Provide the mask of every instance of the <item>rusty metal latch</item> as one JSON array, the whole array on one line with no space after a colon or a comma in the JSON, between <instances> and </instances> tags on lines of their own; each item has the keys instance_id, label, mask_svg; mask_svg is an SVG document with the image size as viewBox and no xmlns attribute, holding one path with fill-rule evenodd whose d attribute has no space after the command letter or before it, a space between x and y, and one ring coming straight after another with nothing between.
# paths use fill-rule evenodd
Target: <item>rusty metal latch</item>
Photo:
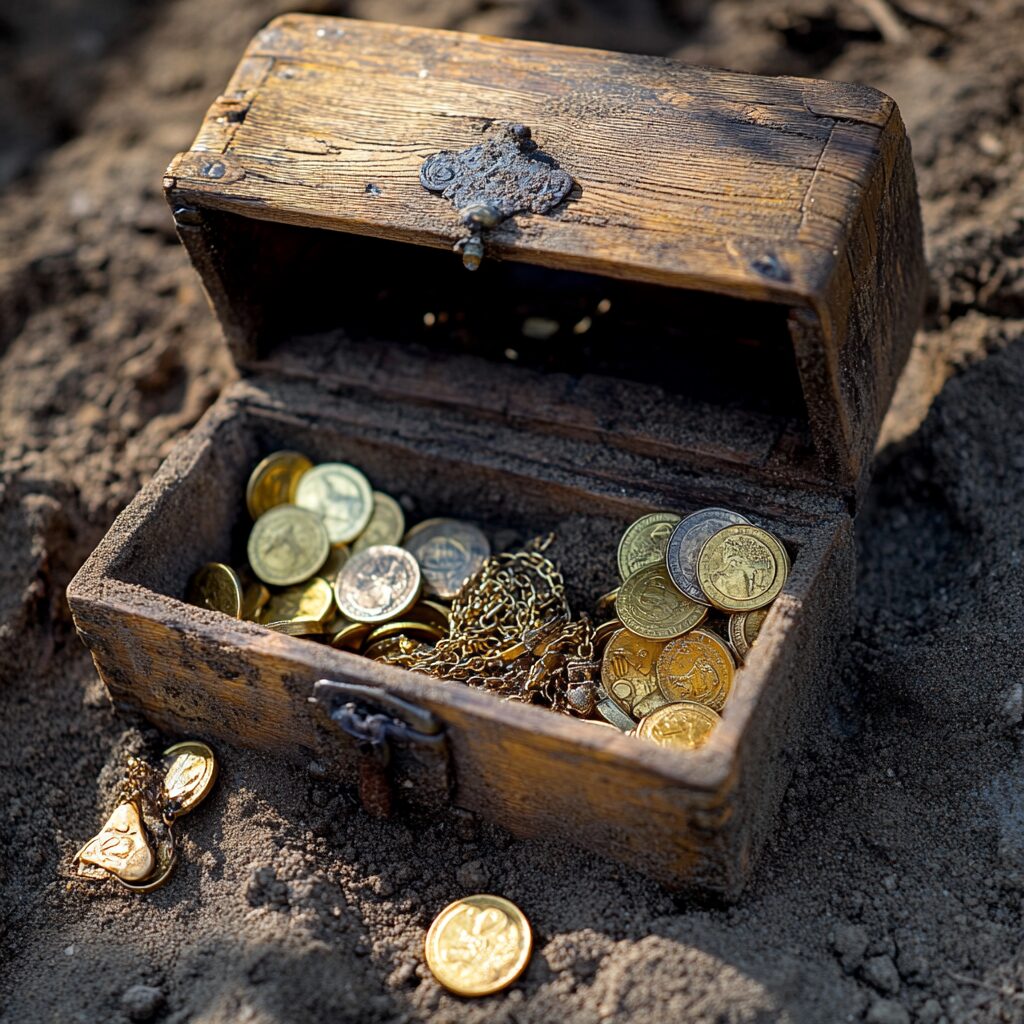
<instances>
[{"instance_id":1,"label":"rusty metal latch","mask_svg":"<svg viewBox=\"0 0 1024 1024\"><path fill-rule=\"evenodd\" d=\"M470 270L478 269L484 254L483 231L494 227L518 212L546 213L563 200L574 186L574 179L550 156L542 152L531 138L531 130L523 124L499 123L494 136L479 144L458 152L442 151L428 157L421 166L419 174L421 184L430 191L439 193L453 204L469 233L455 243L455 249L461 252L464 266Z\"/></svg>"},{"instance_id":2,"label":"rusty metal latch","mask_svg":"<svg viewBox=\"0 0 1024 1024\"><path fill-rule=\"evenodd\" d=\"M351 740L359 755L358 769L360 798L366 811L377 816L388 816L393 810L395 776L414 773L430 778L434 785L447 791L447 741L442 723L430 712L378 688L333 680L320 679L314 685L311 701L320 706L330 723ZM417 783L406 777L401 784L417 789Z\"/></svg>"}]
</instances>

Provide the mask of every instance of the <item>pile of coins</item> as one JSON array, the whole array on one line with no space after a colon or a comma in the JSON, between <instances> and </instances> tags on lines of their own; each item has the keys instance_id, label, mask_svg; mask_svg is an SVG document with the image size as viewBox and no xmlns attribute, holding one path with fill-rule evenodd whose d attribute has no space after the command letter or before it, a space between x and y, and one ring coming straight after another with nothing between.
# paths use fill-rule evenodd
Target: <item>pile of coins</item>
<instances>
[{"instance_id":1,"label":"pile of coins","mask_svg":"<svg viewBox=\"0 0 1024 1024\"><path fill-rule=\"evenodd\" d=\"M279 450L258 463L249 480L245 498L253 523L247 545L249 564L238 571L222 563L205 564L192 576L186 597L195 604L434 677L485 689L507 699L529 702L671 746L694 749L708 738L728 697L737 665L749 652L770 604L782 590L791 564L782 542L735 512L711 507L685 517L661 511L643 516L627 528L616 553L622 585L597 601L594 618L571 613L561 572L545 553L552 538L537 538L520 551L492 554L486 535L475 525L454 519L430 518L406 530L403 508L392 496L374 490L359 468L336 462L315 465L301 453Z\"/></svg>"},{"instance_id":2,"label":"pile of coins","mask_svg":"<svg viewBox=\"0 0 1024 1024\"><path fill-rule=\"evenodd\" d=\"M159 765L130 756L116 807L100 831L75 854L72 865L77 876L96 881L115 881L124 888L137 893L146 893L159 888L167 882L177 861L174 825L182 817L196 808L210 792L217 777L217 764L212 751L205 743L185 740L164 750Z\"/></svg>"}]
</instances>

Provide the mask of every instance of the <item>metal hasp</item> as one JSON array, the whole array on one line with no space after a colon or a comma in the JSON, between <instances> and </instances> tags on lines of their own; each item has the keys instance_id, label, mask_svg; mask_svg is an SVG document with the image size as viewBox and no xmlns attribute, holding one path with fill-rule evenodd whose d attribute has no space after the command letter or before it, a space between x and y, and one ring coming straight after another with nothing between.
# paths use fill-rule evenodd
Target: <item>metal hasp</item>
<instances>
[{"instance_id":1,"label":"metal hasp","mask_svg":"<svg viewBox=\"0 0 1024 1024\"><path fill-rule=\"evenodd\" d=\"M322 678L314 684L312 700L325 714L328 721L350 740L358 754L358 778L360 799L366 811L376 816L389 816L394 808L394 784L417 792L409 794L423 802L446 803L449 785L447 741L442 723L431 713L407 701L374 687Z\"/></svg>"},{"instance_id":2,"label":"metal hasp","mask_svg":"<svg viewBox=\"0 0 1024 1024\"><path fill-rule=\"evenodd\" d=\"M575 184L572 176L560 168L554 159L541 151L531 137L531 131L526 125L501 123L492 137L481 143L459 152L442 151L427 158L420 167L420 183L430 191L439 193L453 204L470 233L455 244L455 250L461 252L464 266L470 270L478 269L484 254L483 232L499 224L518 212L546 213L563 200Z\"/></svg>"}]
</instances>

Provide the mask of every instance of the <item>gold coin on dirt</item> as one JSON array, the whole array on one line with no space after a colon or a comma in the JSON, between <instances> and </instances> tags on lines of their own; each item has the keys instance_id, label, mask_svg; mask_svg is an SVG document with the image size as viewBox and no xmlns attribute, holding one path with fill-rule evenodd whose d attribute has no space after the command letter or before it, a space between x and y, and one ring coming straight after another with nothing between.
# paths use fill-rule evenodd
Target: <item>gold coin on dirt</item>
<instances>
[{"instance_id":1,"label":"gold coin on dirt","mask_svg":"<svg viewBox=\"0 0 1024 1024\"><path fill-rule=\"evenodd\" d=\"M442 633L447 634L449 628L451 615L449 608L438 601L425 598L419 601L408 613L408 618L423 623L437 627Z\"/></svg>"},{"instance_id":2,"label":"gold coin on dirt","mask_svg":"<svg viewBox=\"0 0 1024 1024\"><path fill-rule=\"evenodd\" d=\"M191 604L211 610L221 612L235 618L242 618L243 600L243 590L241 580L237 572L228 565L217 562L203 564L191 577L186 592L186 600Z\"/></svg>"},{"instance_id":3,"label":"gold coin on dirt","mask_svg":"<svg viewBox=\"0 0 1024 1024\"><path fill-rule=\"evenodd\" d=\"M667 640L680 635L700 624L707 613L707 608L685 596L675 587L663 565L651 565L637 571L622 584L616 603L617 614L625 627L639 636L654 640Z\"/></svg>"},{"instance_id":4,"label":"gold coin on dirt","mask_svg":"<svg viewBox=\"0 0 1024 1024\"><path fill-rule=\"evenodd\" d=\"M653 711L641 721L635 733L638 737L650 740L662 746L685 750L695 750L704 744L720 720L719 715L706 705L690 701L667 703Z\"/></svg>"},{"instance_id":5,"label":"gold coin on dirt","mask_svg":"<svg viewBox=\"0 0 1024 1024\"><path fill-rule=\"evenodd\" d=\"M666 701L657 684L656 666L665 645L665 641L653 640L642 637L622 627L612 635L604 649L601 665L601 682L607 694L624 713L638 719Z\"/></svg>"},{"instance_id":6,"label":"gold coin on dirt","mask_svg":"<svg viewBox=\"0 0 1024 1024\"><path fill-rule=\"evenodd\" d=\"M399 503L391 496L383 492L373 491L373 508L370 520L363 532L352 543L352 554L375 545L400 545L405 531L405 520L403 511Z\"/></svg>"},{"instance_id":7,"label":"gold coin on dirt","mask_svg":"<svg viewBox=\"0 0 1024 1024\"><path fill-rule=\"evenodd\" d=\"M415 557L421 568L426 592L447 600L453 599L468 580L481 568L491 552L490 545L485 534L474 525L453 519L437 518L419 523L406 534L403 545Z\"/></svg>"},{"instance_id":8,"label":"gold coin on dirt","mask_svg":"<svg viewBox=\"0 0 1024 1024\"><path fill-rule=\"evenodd\" d=\"M669 538L681 517L675 513L663 512L655 512L643 516L632 523L623 534L617 550L617 561L620 577L624 580L640 568L663 562Z\"/></svg>"},{"instance_id":9,"label":"gold coin on dirt","mask_svg":"<svg viewBox=\"0 0 1024 1024\"><path fill-rule=\"evenodd\" d=\"M349 622L334 633L330 642L332 647L353 652L358 652L373 628L372 624L355 622Z\"/></svg>"},{"instance_id":10,"label":"gold coin on dirt","mask_svg":"<svg viewBox=\"0 0 1024 1024\"><path fill-rule=\"evenodd\" d=\"M334 592L331 586L324 578L317 576L307 582L289 587L273 595L261 613L261 622L265 625L286 621L308 624L323 624L330 616L334 608Z\"/></svg>"},{"instance_id":11,"label":"gold coin on dirt","mask_svg":"<svg viewBox=\"0 0 1024 1024\"><path fill-rule=\"evenodd\" d=\"M667 702L693 701L721 711L731 691L735 668L731 654L723 641L708 630L696 629L667 643L658 658L656 668L657 685Z\"/></svg>"},{"instance_id":12,"label":"gold coin on dirt","mask_svg":"<svg viewBox=\"0 0 1024 1024\"><path fill-rule=\"evenodd\" d=\"M712 536L701 549L697 564L698 580L704 593L714 606L725 611L738 612L749 611L764 607L777 597L785 584L788 572L788 558L779 540L761 528L747 524L726 527Z\"/></svg>"},{"instance_id":13,"label":"gold coin on dirt","mask_svg":"<svg viewBox=\"0 0 1024 1024\"><path fill-rule=\"evenodd\" d=\"M310 459L298 452L283 450L270 454L259 463L251 474L246 487L246 502L249 513L254 520L271 508L294 501L299 480L313 465Z\"/></svg>"},{"instance_id":14,"label":"gold coin on dirt","mask_svg":"<svg viewBox=\"0 0 1024 1024\"><path fill-rule=\"evenodd\" d=\"M374 506L373 493L365 476L356 468L345 463L321 463L304 473L296 490L295 504L321 516L331 544L347 543L358 537L370 522Z\"/></svg>"},{"instance_id":15,"label":"gold coin on dirt","mask_svg":"<svg viewBox=\"0 0 1024 1024\"><path fill-rule=\"evenodd\" d=\"M382 623L401 616L411 608L419 597L421 586L421 571L416 559L408 550L390 545L378 545L353 555L339 575L335 587L336 600L339 610L353 622Z\"/></svg>"},{"instance_id":16,"label":"gold coin on dirt","mask_svg":"<svg viewBox=\"0 0 1024 1024\"><path fill-rule=\"evenodd\" d=\"M674 529L667 545L665 559L667 568L672 581L680 591L693 600L703 604L711 603L703 591L697 577L697 560L703 544L718 531L730 525L745 524L749 522L744 516L727 509L711 507L703 509L682 519Z\"/></svg>"},{"instance_id":17,"label":"gold coin on dirt","mask_svg":"<svg viewBox=\"0 0 1024 1024\"><path fill-rule=\"evenodd\" d=\"M767 607L749 612L736 613L730 616L728 625L729 637L734 649L741 658L746 658L756 640L768 612Z\"/></svg>"},{"instance_id":18,"label":"gold coin on dirt","mask_svg":"<svg viewBox=\"0 0 1024 1024\"><path fill-rule=\"evenodd\" d=\"M156 858L148 839L137 804L132 800L119 805L112 813L98 834L81 848L75 859L85 865L92 865L129 882L144 880L150 876L156 866ZM89 877L97 877L90 872Z\"/></svg>"},{"instance_id":19,"label":"gold coin on dirt","mask_svg":"<svg viewBox=\"0 0 1024 1024\"><path fill-rule=\"evenodd\" d=\"M172 815L174 819L191 812L210 793L217 776L218 766L212 749L204 743L197 741L185 741L172 745L163 752L162 758L165 775L164 786L168 801L173 806Z\"/></svg>"},{"instance_id":20,"label":"gold coin on dirt","mask_svg":"<svg viewBox=\"0 0 1024 1024\"><path fill-rule=\"evenodd\" d=\"M291 504L284 504L268 510L255 522L249 537L247 549L250 566L257 577L263 582L272 586L288 586L303 582L318 572L328 556L330 545L327 533L320 517L314 513Z\"/></svg>"},{"instance_id":21,"label":"gold coin on dirt","mask_svg":"<svg viewBox=\"0 0 1024 1024\"><path fill-rule=\"evenodd\" d=\"M456 901L445 908L432 923L426 937L425 950L427 964L439 983L457 995L471 997L491 995L511 985L524 971L532 953L532 932L528 921L520 909L504 898L491 895L473 895Z\"/></svg>"}]
</instances>

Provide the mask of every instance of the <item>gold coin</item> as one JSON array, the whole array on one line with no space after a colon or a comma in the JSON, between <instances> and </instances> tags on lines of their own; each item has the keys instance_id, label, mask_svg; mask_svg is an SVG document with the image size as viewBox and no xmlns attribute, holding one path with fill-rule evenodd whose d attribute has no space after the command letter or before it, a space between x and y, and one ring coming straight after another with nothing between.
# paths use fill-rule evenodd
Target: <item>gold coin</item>
<instances>
[{"instance_id":1,"label":"gold coin","mask_svg":"<svg viewBox=\"0 0 1024 1024\"><path fill-rule=\"evenodd\" d=\"M452 600L467 582L482 566L491 553L490 544L483 532L474 525L457 520L440 518L427 520L410 529L402 545L414 555L422 571L425 590L446 600Z\"/></svg>"},{"instance_id":2,"label":"gold coin","mask_svg":"<svg viewBox=\"0 0 1024 1024\"><path fill-rule=\"evenodd\" d=\"M664 566L659 564L648 566L635 572L623 583L616 601L616 610L623 625L634 633L649 639L666 640L676 637L700 624L707 613L707 608L689 599L673 585Z\"/></svg>"},{"instance_id":3,"label":"gold coin","mask_svg":"<svg viewBox=\"0 0 1024 1024\"><path fill-rule=\"evenodd\" d=\"M331 646L340 649L358 652L369 634L373 629L372 625L365 623L348 623L335 633L331 640Z\"/></svg>"},{"instance_id":4,"label":"gold coin","mask_svg":"<svg viewBox=\"0 0 1024 1024\"><path fill-rule=\"evenodd\" d=\"M430 647L403 635L398 635L384 638L366 646L362 652L363 656L369 659L379 661L386 661L399 657L406 657L420 653L429 653Z\"/></svg>"},{"instance_id":5,"label":"gold coin","mask_svg":"<svg viewBox=\"0 0 1024 1024\"><path fill-rule=\"evenodd\" d=\"M338 609L353 622L382 623L401 616L415 604L421 590L421 572L415 557L405 549L389 545L378 545L353 555L339 575L335 587Z\"/></svg>"},{"instance_id":6,"label":"gold coin","mask_svg":"<svg viewBox=\"0 0 1024 1024\"><path fill-rule=\"evenodd\" d=\"M230 566L217 562L203 564L191 577L186 592L186 600L194 605L223 613L235 618L242 617L243 597L242 584L239 575Z\"/></svg>"},{"instance_id":7,"label":"gold coin","mask_svg":"<svg viewBox=\"0 0 1024 1024\"><path fill-rule=\"evenodd\" d=\"M641 517L631 524L623 534L618 547L617 560L620 576L624 581L637 570L646 566L659 563L664 560L669 538L681 517L673 513L665 512L654 512Z\"/></svg>"},{"instance_id":8,"label":"gold coin","mask_svg":"<svg viewBox=\"0 0 1024 1024\"><path fill-rule=\"evenodd\" d=\"M204 743L197 741L185 741L173 745L164 751L162 757L165 772L164 785L168 800L172 807L171 817L175 819L190 812L203 801L212 788L217 776L218 766L212 749Z\"/></svg>"},{"instance_id":9,"label":"gold coin","mask_svg":"<svg viewBox=\"0 0 1024 1024\"><path fill-rule=\"evenodd\" d=\"M334 605L334 593L330 584L324 579L318 576L304 583L293 586L274 594L261 613L261 623L265 625L286 621L319 625L325 623L333 611Z\"/></svg>"},{"instance_id":10,"label":"gold coin","mask_svg":"<svg viewBox=\"0 0 1024 1024\"><path fill-rule=\"evenodd\" d=\"M596 650L602 650L617 630L623 628L621 621L617 618L613 618L600 624L594 631L592 642Z\"/></svg>"},{"instance_id":11,"label":"gold coin","mask_svg":"<svg viewBox=\"0 0 1024 1024\"><path fill-rule=\"evenodd\" d=\"M167 840L156 843L155 854L155 869L145 880L138 882L133 882L119 876L115 876L117 882L124 888L137 893L147 893L160 888L167 883L176 865L177 857L175 845L168 835Z\"/></svg>"},{"instance_id":12,"label":"gold coin","mask_svg":"<svg viewBox=\"0 0 1024 1024\"><path fill-rule=\"evenodd\" d=\"M300 480L295 497L295 504L316 513L322 517L331 544L347 543L359 536L367 526L373 513L373 493L365 476L356 468L345 463L322 463L307 471Z\"/></svg>"},{"instance_id":13,"label":"gold coin","mask_svg":"<svg viewBox=\"0 0 1024 1024\"><path fill-rule=\"evenodd\" d=\"M666 700L658 688L656 666L660 655L665 646L665 642L641 637L622 627L611 637L604 650L601 666L601 682L607 694L623 712L637 719L641 718Z\"/></svg>"},{"instance_id":14,"label":"gold coin","mask_svg":"<svg viewBox=\"0 0 1024 1024\"><path fill-rule=\"evenodd\" d=\"M249 513L254 520L270 509L282 504L294 502L296 490L301 476L314 465L305 455L292 451L283 450L271 454L262 460L253 471L248 481L246 491L246 502Z\"/></svg>"},{"instance_id":15,"label":"gold coin","mask_svg":"<svg viewBox=\"0 0 1024 1024\"><path fill-rule=\"evenodd\" d=\"M259 613L269 600L271 595L267 587L255 579L245 581L243 586L242 605L242 618L251 621L258 621Z\"/></svg>"},{"instance_id":16,"label":"gold coin","mask_svg":"<svg viewBox=\"0 0 1024 1024\"><path fill-rule=\"evenodd\" d=\"M654 710L641 721L635 733L638 737L650 740L662 746L685 750L695 750L704 744L720 720L719 715L706 705L690 701L667 703Z\"/></svg>"},{"instance_id":17,"label":"gold coin","mask_svg":"<svg viewBox=\"0 0 1024 1024\"><path fill-rule=\"evenodd\" d=\"M439 983L456 994L469 997L491 995L510 985L521 975L529 961L532 949L532 932L525 915L510 901L494 895L474 895L456 901L445 908L432 923L426 937L425 954L428 966Z\"/></svg>"},{"instance_id":18,"label":"gold coin","mask_svg":"<svg viewBox=\"0 0 1024 1024\"><path fill-rule=\"evenodd\" d=\"M667 643L657 660L656 669L657 685L668 702L695 701L719 711L723 708L731 690L735 668L731 654L723 641L708 630L696 629Z\"/></svg>"},{"instance_id":19,"label":"gold coin","mask_svg":"<svg viewBox=\"0 0 1024 1024\"><path fill-rule=\"evenodd\" d=\"M416 621L434 626L446 634L449 628L451 612L449 608L438 601L425 598L419 601L408 613L408 618Z\"/></svg>"},{"instance_id":20,"label":"gold coin","mask_svg":"<svg viewBox=\"0 0 1024 1024\"><path fill-rule=\"evenodd\" d=\"M602 622L607 615L615 615L616 602L619 594L620 588L615 588L600 597L597 601L595 607L595 617L598 622Z\"/></svg>"},{"instance_id":21,"label":"gold coin","mask_svg":"<svg viewBox=\"0 0 1024 1024\"><path fill-rule=\"evenodd\" d=\"M269 509L254 524L248 542L248 558L253 571L260 580L272 586L287 586L303 582L318 572L328 555L330 548L328 536L321 518L308 510L288 504Z\"/></svg>"},{"instance_id":22,"label":"gold coin","mask_svg":"<svg viewBox=\"0 0 1024 1024\"><path fill-rule=\"evenodd\" d=\"M778 596L787 580L788 558L779 540L761 528L747 524L726 527L715 534L701 548L697 566L698 580L709 601L720 610L735 612L749 611L764 607Z\"/></svg>"},{"instance_id":23,"label":"gold coin","mask_svg":"<svg viewBox=\"0 0 1024 1024\"><path fill-rule=\"evenodd\" d=\"M690 599L702 604L711 603L704 593L697 578L697 561L702 546L715 533L729 525L748 524L748 520L740 514L721 508L705 508L686 517L674 528L666 549L665 563L670 577L677 588Z\"/></svg>"},{"instance_id":24,"label":"gold coin","mask_svg":"<svg viewBox=\"0 0 1024 1024\"><path fill-rule=\"evenodd\" d=\"M400 635L433 644L444 637L447 633L437 627L426 623L408 620L390 622L375 628L366 639L367 646L375 643L380 640Z\"/></svg>"},{"instance_id":25,"label":"gold coin","mask_svg":"<svg viewBox=\"0 0 1024 1024\"><path fill-rule=\"evenodd\" d=\"M290 619L269 621L260 623L266 628L282 634L297 637L316 637L324 635L328 630L325 623L307 619Z\"/></svg>"},{"instance_id":26,"label":"gold coin","mask_svg":"<svg viewBox=\"0 0 1024 1024\"><path fill-rule=\"evenodd\" d=\"M736 613L730 616L728 627L730 640L737 653L741 658L745 658L755 642L764 621L768 613L768 608L745 612Z\"/></svg>"},{"instance_id":27,"label":"gold coin","mask_svg":"<svg viewBox=\"0 0 1024 1024\"><path fill-rule=\"evenodd\" d=\"M132 800L119 805L112 813L98 834L81 848L75 859L85 865L92 865L129 882L144 880L152 874L156 866L156 858L149 842L137 804Z\"/></svg>"},{"instance_id":28,"label":"gold coin","mask_svg":"<svg viewBox=\"0 0 1024 1024\"><path fill-rule=\"evenodd\" d=\"M391 495L374 490L372 515L368 524L352 545L352 554L375 545L400 545L405 531L405 520L403 511L399 503Z\"/></svg>"}]
</instances>

